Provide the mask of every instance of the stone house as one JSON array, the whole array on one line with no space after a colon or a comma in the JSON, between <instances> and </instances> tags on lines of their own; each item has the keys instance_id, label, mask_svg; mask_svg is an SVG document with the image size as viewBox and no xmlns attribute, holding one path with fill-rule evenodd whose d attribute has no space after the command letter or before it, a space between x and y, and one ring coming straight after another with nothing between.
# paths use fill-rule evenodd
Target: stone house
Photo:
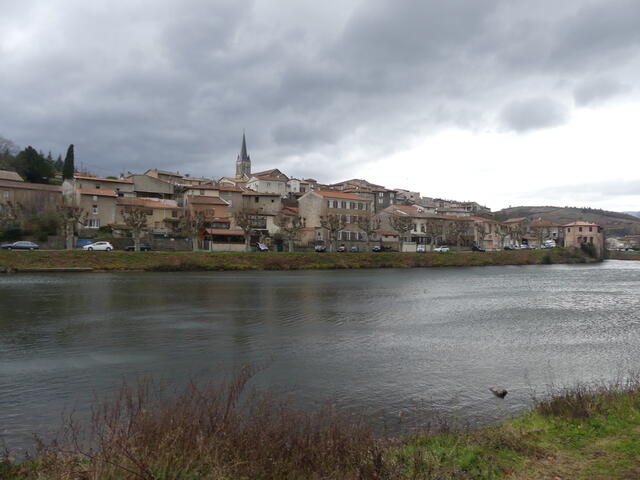
<instances>
[{"instance_id":1,"label":"stone house","mask_svg":"<svg viewBox=\"0 0 640 480\"><path fill-rule=\"evenodd\" d=\"M604 231L602 227L597 224L583 221L578 221L563 225L564 237L564 246L580 248L584 244L590 244L594 246L599 257L602 258L604 254L605 242Z\"/></svg>"},{"instance_id":2,"label":"stone house","mask_svg":"<svg viewBox=\"0 0 640 480\"><path fill-rule=\"evenodd\" d=\"M156 169L149 169L143 174L163 181L164 181L173 185L184 185L183 176L178 172L174 172Z\"/></svg>"},{"instance_id":3,"label":"stone house","mask_svg":"<svg viewBox=\"0 0 640 480\"><path fill-rule=\"evenodd\" d=\"M246 188L261 193L276 193L283 197L287 195L287 180L275 176L259 175L252 175L246 183Z\"/></svg>"},{"instance_id":4,"label":"stone house","mask_svg":"<svg viewBox=\"0 0 640 480\"><path fill-rule=\"evenodd\" d=\"M337 242L348 247L355 246L361 248L363 242L367 240L365 235L358 225L359 216L373 215L371 200L357 194L344 192L319 190L308 192L298 200L299 214L307 229L303 233L302 243L308 246L312 246L317 242L329 243L328 231L321 226L322 219L334 215L340 216L345 227L337 234Z\"/></svg>"},{"instance_id":5,"label":"stone house","mask_svg":"<svg viewBox=\"0 0 640 480\"><path fill-rule=\"evenodd\" d=\"M153 234L168 234L176 231L180 220L181 209L175 200L169 200L153 198L129 197L119 197L116 201L117 212L116 213L116 223L120 225L124 225L124 214L130 211L134 208L140 208L144 210L147 215L147 230Z\"/></svg>"},{"instance_id":6,"label":"stone house","mask_svg":"<svg viewBox=\"0 0 640 480\"><path fill-rule=\"evenodd\" d=\"M61 203L62 199L62 187L58 185L41 184L26 182L19 180L8 180L0 179L0 209L5 204L10 202L14 205L21 205L25 210L37 212L52 208Z\"/></svg>"},{"instance_id":7,"label":"stone house","mask_svg":"<svg viewBox=\"0 0 640 480\"><path fill-rule=\"evenodd\" d=\"M174 199L175 197L174 185L168 182L151 176L139 174L129 174L127 179L132 181L134 185L133 189L136 197L149 198L170 199Z\"/></svg>"},{"instance_id":8,"label":"stone house","mask_svg":"<svg viewBox=\"0 0 640 480\"><path fill-rule=\"evenodd\" d=\"M117 223L116 222L116 199L119 198L115 190L111 189L103 188L78 187L76 182L76 192L78 204L85 212L87 215L84 227L90 229L96 229Z\"/></svg>"},{"instance_id":9,"label":"stone house","mask_svg":"<svg viewBox=\"0 0 640 480\"><path fill-rule=\"evenodd\" d=\"M200 213L204 215L205 221L210 224L215 223L223 223L228 224L229 220L228 203L217 195L185 195L184 200L184 207L185 211L192 215Z\"/></svg>"},{"instance_id":10,"label":"stone house","mask_svg":"<svg viewBox=\"0 0 640 480\"><path fill-rule=\"evenodd\" d=\"M134 181L127 179L121 179L97 177L84 175L75 174L74 177L74 182L77 189L89 191L104 189L112 191L116 194L117 197L131 197L135 196L134 187Z\"/></svg>"}]
</instances>

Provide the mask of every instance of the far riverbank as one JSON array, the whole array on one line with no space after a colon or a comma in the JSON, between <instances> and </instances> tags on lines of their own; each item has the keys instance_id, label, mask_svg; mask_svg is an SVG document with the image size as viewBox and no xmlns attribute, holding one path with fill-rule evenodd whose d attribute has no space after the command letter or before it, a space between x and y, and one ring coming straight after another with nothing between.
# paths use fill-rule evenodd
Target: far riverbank
<instances>
[{"instance_id":1,"label":"far riverbank","mask_svg":"<svg viewBox=\"0 0 640 480\"><path fill-rule=\"evenodd\" d=\"M588 256L580 251L571 251L561 248L548 250L535 250L479 252L417 253L378 252L346 253L278 253L274 252L264 253L158 252L136 252L116 251L108 252L68 251L0 251L0 272L43 271L49 269L79 271L89 269L100 272L152 271L157 272L200 271L236 271L387 268L411 268L434 267L556 264L590 263L599 261Z\"/></svg>"}]
</instances>

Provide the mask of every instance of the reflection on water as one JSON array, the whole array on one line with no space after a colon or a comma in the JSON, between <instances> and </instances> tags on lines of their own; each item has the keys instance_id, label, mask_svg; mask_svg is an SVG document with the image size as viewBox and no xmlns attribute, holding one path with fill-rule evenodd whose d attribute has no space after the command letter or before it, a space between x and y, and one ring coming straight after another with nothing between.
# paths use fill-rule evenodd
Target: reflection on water
<instances>
[{"instance_id":1,"label":"reflection on water","mask_svg":"<svg viewBox=\"0 0 640 480\"><path fill-rule=\"evenodd\" d=\"M240 364L268 362L268 368L255 379L256 385L280 391L302 406L333 399L345 408L366 409L376 421L394 419L401 409L412 422L421 423L433 415L447 416L473 423L489 421L518 413L529 404L532 390L544 390L545 385L611 377L640 366L639 262L610 261L600 265L391 270L229 273L22 275L0 277L0 435L10 447L30 445L32 434L46 432L58 425L61 411L75 406L82 412L95 394L110 393L122 378L151 374L179 384L187 379L218 379ZM494 399L487 388L503 384L510 392L505 400Z\"/></svg>"}]
</instances>

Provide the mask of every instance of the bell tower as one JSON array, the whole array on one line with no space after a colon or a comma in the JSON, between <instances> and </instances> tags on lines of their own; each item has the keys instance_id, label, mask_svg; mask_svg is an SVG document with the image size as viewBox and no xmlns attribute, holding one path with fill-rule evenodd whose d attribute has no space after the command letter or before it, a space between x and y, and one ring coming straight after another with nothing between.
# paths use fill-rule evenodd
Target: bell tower
<instances>
[{"instance_id":1,"label":"bell tower","mask_svg":"<svg viewBox=\"0 0 640 480\"><path fill-rule=\"evenodd\" d=\"M245 134L243 132L241 151L237 158L236 163L236 179L241 179L245 177L249 177L251 174L251 162L250 157L247 153Z\"/></svg>"}]
</instances>

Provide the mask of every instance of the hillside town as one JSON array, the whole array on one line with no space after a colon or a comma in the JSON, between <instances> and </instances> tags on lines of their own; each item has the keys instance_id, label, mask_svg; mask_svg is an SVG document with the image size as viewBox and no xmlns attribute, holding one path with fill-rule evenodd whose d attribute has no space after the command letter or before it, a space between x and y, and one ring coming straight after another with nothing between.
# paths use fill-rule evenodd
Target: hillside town
<instances>
[{"instance_id":1,"label":"hillside town","mask_svg":"<svg viewBox=\"0 0 640 480\"><path fill-rule=\"evenodd\" d=\"M550 248L559 245L570 247L590 245L601 255L605 247L604 229L598 224L582 221L559 224L542 219L525 217L498 219L490 209L474 201L458 201L424 196L419 192L375 184L363 179L350 179L330 184L311 178L295 178L277 168L254 172L244 133L235 164L235 175L216 178L204 178L152 168L142 173L129 173L114 177L99 177L86 172L76 172L58 185L27 182L13 171L0 171L0 202L4 224L17 223L30 212L47 213L62 220L64 234L57 239L42 238L49 248L73 248L97 239L109 239L122 248L134 241L137 250L141 242L160 250L243 251L257 248L281 251L377 251L426 252L441 249L486 251L509 249Z\"/></svg>"}]
</instances>

